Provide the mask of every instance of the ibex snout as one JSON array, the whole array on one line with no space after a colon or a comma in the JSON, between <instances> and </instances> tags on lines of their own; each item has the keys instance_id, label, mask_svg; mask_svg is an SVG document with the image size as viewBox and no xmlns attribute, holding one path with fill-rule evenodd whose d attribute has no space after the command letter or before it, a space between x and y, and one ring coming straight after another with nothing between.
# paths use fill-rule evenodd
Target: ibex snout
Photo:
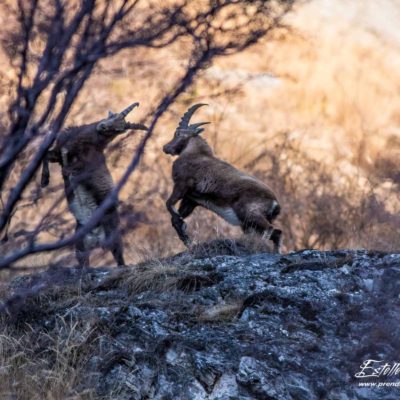
<instances>
[{"instance_id":1,"label":"ibex snout","mask_svg":"<svg viewBox=\"0 0 400 400\"><path fill-rule=\"evenodd\" d=\"M171 145L171 143L169 143L163 146L163 152L170 155L174 155L176 154L175 151L174 146Z\"/></svg>"}]
</instances>

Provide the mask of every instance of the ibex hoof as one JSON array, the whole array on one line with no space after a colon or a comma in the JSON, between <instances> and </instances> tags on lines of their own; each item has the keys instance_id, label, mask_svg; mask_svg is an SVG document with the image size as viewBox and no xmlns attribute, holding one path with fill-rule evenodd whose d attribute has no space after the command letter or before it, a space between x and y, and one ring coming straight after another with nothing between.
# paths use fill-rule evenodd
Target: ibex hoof
<instances>
[{"instance_id":1,"label":"ibex hoof","mask_svg":"<svg viewBox=\"0 0 400 400\"><path fill-rule=\"evenodd\" d=\"M179 236L181 240L184 244L185 246L189 248L192 244L192 241L189 236L184 233L182 234L179 235Z\"/></svg>"}]
</instances>

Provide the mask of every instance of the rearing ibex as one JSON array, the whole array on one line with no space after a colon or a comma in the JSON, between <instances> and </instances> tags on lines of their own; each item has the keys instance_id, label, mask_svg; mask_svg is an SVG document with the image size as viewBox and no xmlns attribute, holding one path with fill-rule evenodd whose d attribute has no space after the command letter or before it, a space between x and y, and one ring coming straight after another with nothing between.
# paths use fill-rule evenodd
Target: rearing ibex
<instances>
[{"instance_id":1,"label":"rearing ibex","mask_svg":"<svg viewBox=\"0 0 400 400\"><path fill-rule=\"evenodd\" d=\"M61 165L67 201L69 208L76 220L76 230L85 225L91 217L94 212L113 189L113 182L112 177L107 167L104 152L107 145L118 135L130 130L148 130L144 125L126 122L125 117L140 103L134 103L120 113L116 114L110 112L107 118L94 123L77 127L71 127L64 130L60 133L53 148L49 151L43 163L42 188L49 184L49 173L48 162L56 162ZM110 249L118 265L125 265L122 243L119 231L119 218L117 210L118 204L114 204L106 213L99 224L87 235L76 242L76 255L80 267L89 265L90 250L99 245Z\"/></svg>"},{"instance_id":2,"label":"rearing ibex","mask_svg":"<svg viewBox=\"0 0 400 400\"><path fill-rule=\"evenodd\" d=\"M190 120L197 109L206 104L196 104L189 108L182 118L172 140L164 146L163 151L167 154L179 156L173 163L172 173L174 182L173 192L165 204L171 215L171 221L179 237L187 246L190 242L186 229L184 219L190 215L197 206L202 206L214 212L233 225L239 225L245 233L253 231L272 240L276 252L280 252L282 230L273 228L272 223L280 212L280 206L275 195L269 187L259 180L240 171L229 164L215 157L209 145L199 134L205 130L201 127L209 122L196 123L189 125ZM174 205L181 199L181 203L177 211Z\"/></svg>"}]
</instances>

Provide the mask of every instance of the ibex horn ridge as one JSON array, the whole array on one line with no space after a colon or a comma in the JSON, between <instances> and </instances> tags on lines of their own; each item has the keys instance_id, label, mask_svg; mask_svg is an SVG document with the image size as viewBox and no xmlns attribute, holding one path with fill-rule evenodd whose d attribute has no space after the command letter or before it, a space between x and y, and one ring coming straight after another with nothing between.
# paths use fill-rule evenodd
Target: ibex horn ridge
<instances>
[{"instance_id":1,"label":"ibex horn ridge","mask_svg":"<svg viewBox=\"0 0 400 400\"><path fill-rule=\"evenodd\" d=\"M122 111L119 115L120 116L124 118L135 108L139 106L139 104L140 103L136 102L132 104Z\"/></svg>"},{"instance_id":2,"label":"ibex horn ridge","mask_svg":"<svg viewBox=\"0 0 400 400\"><path fill-rule=\"evenodd\" d=\"M182 117L178 127L178 129L185 129L189 128L189 123L191 118L198 109L203 106L207 106L208 104L203 103L199 103L190 107ZM200 124L204 124L206 123L202 123Z\"/></svg>"}]
</instances>

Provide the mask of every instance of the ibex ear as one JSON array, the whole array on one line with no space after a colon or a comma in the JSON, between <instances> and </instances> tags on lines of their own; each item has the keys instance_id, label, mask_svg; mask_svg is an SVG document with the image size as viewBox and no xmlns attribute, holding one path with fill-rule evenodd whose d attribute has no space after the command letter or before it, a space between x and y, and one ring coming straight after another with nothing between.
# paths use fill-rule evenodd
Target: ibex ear
<instances>
[{"instance_id":1,"label":"ibex ear","mask_svg":"<svg viewBox=\"0 0 400 400\"><path fill-rule=\"evenodd\" d=\"M106 128L106 123L103 121L102 121L97 125L96 130L102 132L100 131L104 131Z\"/></svg>"},{"instance_id":2,"label":"ibex ear","mask_svg":"<svg viewBox=\"0 0 400 400\"><path fill-rule=\"evenodd\" d=\"M115 116L116 114L113 113L113 112L109 110L108 113L108 118L111 118Z\"/></svg>"}]
</instances>

